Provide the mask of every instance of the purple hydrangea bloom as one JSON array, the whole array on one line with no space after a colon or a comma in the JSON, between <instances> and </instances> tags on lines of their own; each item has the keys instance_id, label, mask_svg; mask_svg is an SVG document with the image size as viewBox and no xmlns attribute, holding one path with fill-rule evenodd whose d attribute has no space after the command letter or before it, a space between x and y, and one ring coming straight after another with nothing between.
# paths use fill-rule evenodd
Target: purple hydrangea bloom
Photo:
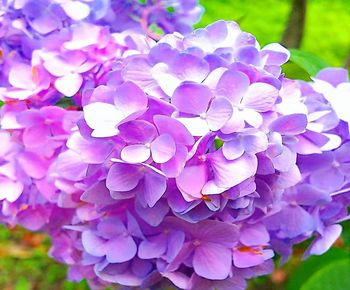
<instances>
[{"instance_id":1,"label":"purple hydrangea bloom","mask_svg":"<svg viewBox=\"0 0 350 290\"><path fill-rule=\"evenodd\" d=\"M9 55L13 49L22 53L6 58L2 65L0 97L5 103L0 112L0 177L1 221L11 224L18 223L32 230L43 229L52 237L53 245L49 255L70 267L68 278L77 281L86 278L92 289L101 289L114 283L126 287L162 287L170 283L181 289L244 289L247 279L272 272L275 252L285 260L290 256L293 244L316 236L304 255L323 254L341 233L340 222L349 218L346 208L350 205L349 154L349 121L347 114L348 79L342 69L325 69L311 82L292 81L284 77L280 68L289 58L289 51L275 43L262 48L252 35L242 31L236 23L221 21L187 34L189 28L201 12L196 1L35 1L6 2L2 51ZM152 23L167 32L179 31L185 34L167 34L157 42L138 33L142 28L148 32ZM53 105L64 97L71 97L74 106L66 110ZM28 35L35 36L30 44L23 44ZM9 37L13 27L17 36L13 39ZM334 177L327 181L321 178L325 174ZM44 6L46 14L36 12ZM54 11L55 17L46 16Z\"/></svg>"}]
</instances>

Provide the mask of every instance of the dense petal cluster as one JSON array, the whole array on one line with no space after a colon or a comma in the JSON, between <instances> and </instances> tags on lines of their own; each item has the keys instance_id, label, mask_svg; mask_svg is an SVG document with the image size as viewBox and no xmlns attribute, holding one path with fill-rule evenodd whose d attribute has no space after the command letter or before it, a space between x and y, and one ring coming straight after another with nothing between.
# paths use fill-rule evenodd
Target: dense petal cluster
<instances>
[{"instance_id":1,"label":"dense petal cluster","mask_svg":"<svg viewBox=\"0 0 350 290\"><path fill-rule=\"evenodd\" d=\"M147 30L152 22L165 31L186 32L201 12L196 1L27 1L7 2L4 25L22 22L16 56L3 58L0 95L5 104L0 111L0 177L1 221L12 225L17 223L33 230L44 229L52 238L51 256L70 267L69 278L75 280L87 279L92 289L101 289L112 284L142 288L172 284L179 289L245 289L247 279L270 273L273 268L273 257L277 252L285 261L292 254L292 245L315 236L304 256L323 254L341 234L340 222L349 218L347 208L350 204L350 152L349 111L350 85L345 69L324 69L309 83L284 78L280 66L289 60L289 51L277 43L261 47L253 35L242 31L236 23L221 21L188 34L167 34L157 42L140 34L120 29ZM43 5L59 19L35 12ZM64 109L53 105L61 103L71 96L71 107ZM35 47L21 42L26 38L40 42ZM5 34L2 45L8 45L9 36ZM24 57L24 48L28 48L29 56ZM183 17L176 20L176 12Z\"/></svg>"},{"instance_id":2,"label":"dense petal cluster","mask_svg":"<svg viewBox=\"0 0 350 290\"><path fill-rule=\"evenodd\" d=\"M37 69L38 63L33 58L33 52L38 49L42 50L44 47L59 54L61 48L65 48L69 51L59 56L69 63L74 56L72 51L95 44L99 50L107 50L111 48L106 43L106 33L129 32L126 34L143 33L157 40L165 33L178 32L188 34L192 29L192 25L198 22L203 11L197 0L163 0L159 1L119 0L27 0L20 1L14 0L3 0L0 4L0 85L6 86L10 85L16 88L18 84L14 85L9 74L16 65L24 73L21 89L28 89L38 91L48 88L49 82L41 83L42 78L47 79L45 73ZM86 72L88 68L96 59L85 59L81 56L77 56L78 60L71 63L77 70L83 63L87 62L82 72ZM28 65L32 66L34 76L28 75ZM69 40L70 34L73 34L73 40L65 46L64 41ZM91 56L93 48L89 47ZM75 82L81 81L75 77Z\"/></svg>"}]
</instances>

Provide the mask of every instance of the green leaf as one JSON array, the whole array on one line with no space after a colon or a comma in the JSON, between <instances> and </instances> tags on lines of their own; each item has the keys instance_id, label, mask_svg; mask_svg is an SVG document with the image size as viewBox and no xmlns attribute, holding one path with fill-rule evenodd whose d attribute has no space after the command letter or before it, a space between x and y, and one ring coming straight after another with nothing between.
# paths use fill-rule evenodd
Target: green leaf
<instances>
[{"instance_id":1,"label":"green leaf","mask_svg":"<svg viewBox=\"0 0 350 290\"><path fill-rule=\"evenodd\" d=\"M172 14L176 12L175 7L171 6L170 6L166 8L167 12L170 12L168 13Z\"/></svg>"},{"instance_id":2,"label":"green leaf","mask_svg":"<svg viewBox=\"0 0 350 290\"><path fill-rule=\"evenodd\" d=\"M306 71L296 64L292 62L287 62L282 66L282 70L286 77L291 79L295 79L307 81L310 81L310 76Z\"/></svg>"},{"instance_id":3,"label":"green leaf","mask_svg":"<svg viewBox=\"0 0 350 290\"><path fill-rule=\"evenodd\" d=\"M311 76L315 76L320 70L329 66L326 62L317 56L309 52L304 51L296 49L290 49L291 54L290 61L296 64L304 70Z\"/></svg>"},{"instance_id":4,"label":"green leaf","mask_svg":"<svg viewBox=\"0 0 350 290\"><path fill-rule=\"evenodd\" d=\"M25 278L23 277L19 277L16 284L15 289L16 290L30 290L31 288L29 281Z\"/></svg>"},{"instance_id":5,"label":"green leaf","mask_svg":"<svg viewBox=\"0 0 350 290\"><path fill-rule=\"evenodd\" d=\"M74 105L71 98L63 98L59 100L56 104L56 106L62 107L63 108L67 108Z\"/></svg>"},{"instance_id":6,"label":"green leaf","mask_svg":"<svg viewBox=\"0 0 350 290\"><path fill-rule=\"evenodd\" d=\"M223 146L223 141L221 139L217 138L214 140L215 149L216 147L217 151L219 149Z\"/></svg>"},{"instance_id":7,"label":"green leaf","mask_svg":"<svg viewBox=\"0 0 350 290\"><path fill-rule=\"evenodd\" d=\"M151 31L158 35L164 35L165 33L163 29L154 23L150 25L149 28Z\"/></svg>"},{"instance_id":8,"label":"green leaf","mask_svg":"<svg viewBox=\"0 0 350 290\"><path fill-rule=\"evenodd\" d=\"M289 279L287 285L286 290L300 290L302 286L306 280L324 267L331 263L336 262L343 259L349 256L349 252L345 250L337 248L332 248L326 253L321 256L312 256L302 263L300 265L294 272ZM328 290L327 288L322 290Z\"/></svg>"},{"instance_id":9,"label":"green leaf","mask_svg":"<svg viewBox=\"0 0 350 290\"><path fill-rule=\"evenodd\" d=\"M0 101L0 109L4 104L4 102L2 101Z\"/></svg>"},{"instance_id":10,"label":"green leaf","mask_svg":"<svg viewBox=\"0 0 350 290\"><path fill-rule=\"evenodd\" d=\"M301 288L301 290L341 290L350 289L350 259L344 259L342 260L336 261L326 266L318 271L307 280Z\"/></svg>"}]
</instances>

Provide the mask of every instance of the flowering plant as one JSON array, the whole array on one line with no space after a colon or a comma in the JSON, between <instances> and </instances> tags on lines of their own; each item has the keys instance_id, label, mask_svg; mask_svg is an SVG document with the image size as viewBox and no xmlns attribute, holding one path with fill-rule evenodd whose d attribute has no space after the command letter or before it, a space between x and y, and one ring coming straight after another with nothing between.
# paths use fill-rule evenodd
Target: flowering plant
<instances>
[{"instance_id":1,"label":"flowering plant","mask_svg":"<svg viewBox=\"0 0 350 290\"><path fill-rule=\"evenodd\" d=\"M180 289L246 289L246 279L272 272L274 255L279 254L284 262L290 257L293 245L312 238L312 242L304 256L324 254L340 235L342 229L339 223L349 218L347 208L350 204L350 165L349 108L350 85L346 69L328 68L321 71L309 82L287 79L280 67L289 60L290 52L282 46L274 43L261 48L253 35L242 31L235 22L218 21L207 27L190 32L191 25L197 21L202 11L195 1L100 1L92 0L70 1L5 1L2 5L0 98L3 103L0 114L0 176L1 222L11 225L19 224L31 230L44 230L52 239L51 257L69 266L69 278L73 280L87 279L92 289L102 289L111 284L144 288L171 283ZM160 37L155 26L168 34Z\"/></svg>"}]
</instances>

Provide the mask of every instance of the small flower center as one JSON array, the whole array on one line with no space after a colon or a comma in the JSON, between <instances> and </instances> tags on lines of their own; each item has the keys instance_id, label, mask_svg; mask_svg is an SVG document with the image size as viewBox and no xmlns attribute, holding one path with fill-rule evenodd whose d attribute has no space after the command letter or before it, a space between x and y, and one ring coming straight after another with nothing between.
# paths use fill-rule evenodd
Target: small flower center
<instances>
[{"instance_id":1,"label":"small flower center","mask_svg":"<svg viewBox=\"0 0 350 290\"><path fill-rule=\"evenodd\" d=\"M198 156L198 159L203 162L205 162L207 157L206 156L205 154Z\"/></svg>"},{"instance_id":2,"label":"small flower center","mask_svg":"<svg viewBox=\"0 0 350 290\"><path fill-rule=\"evenodd\" d=\"M198 116L202 119L206 119L207 117L207 113L205 112L202 113Z\"/></svg>"},{"instance_id":3,"label":"small flower center","mask_svg":"<svg viewBox=\"0 0 350 290\"><path fill-rule=\"evenodd\" d=\"M243 245L237 248L238 251L245 253L249 253L257 255L261 255L263 254L262 250L262 246L258 247L251 247Z\"/></svg>"},{"instance_id":4,"label":"small flower center","mask_svg":"<svg viewBox=\"0 0 350 290\"><path fill-rule=\"evenodd\" d=\"M201 241L197 239L193 241L193 245L195 246L199 246L201 243Z\"/></svg>"},{"instance_id":5,"label":"small flower center","mask_svg":"<svg viewBox=\"0 0 350 290\"><path fill-rule=\"evenodd\" d=\"M209 196L207 195L202 195L202 198L200 198L204 201L212 202L211 201L211 200Z\"/></svg>"}]
</instances>

